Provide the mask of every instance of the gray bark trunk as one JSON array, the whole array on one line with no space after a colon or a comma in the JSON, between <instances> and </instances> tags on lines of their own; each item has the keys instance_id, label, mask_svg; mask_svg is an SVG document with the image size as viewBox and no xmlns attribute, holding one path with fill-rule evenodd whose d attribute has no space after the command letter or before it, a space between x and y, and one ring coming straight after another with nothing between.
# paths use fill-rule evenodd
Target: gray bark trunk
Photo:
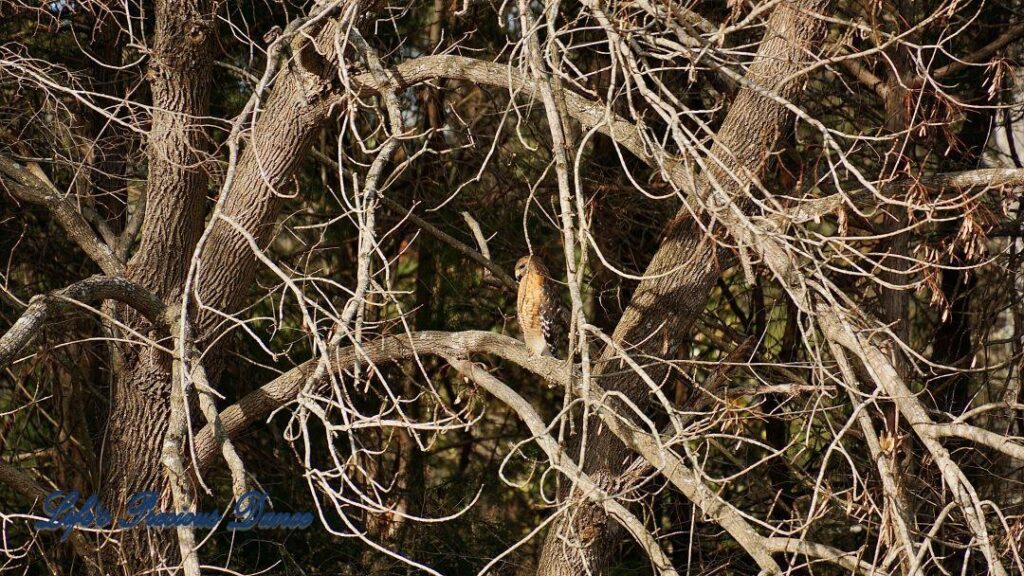
<instances>
[{"instance_id":1,"label":"gray bark trunk","mask_svg":"<svg viewBox=\"0 0 1024 576\"><path fill-rule=\"evenodd\" d=\"M191 257L204 228L208 179L202 165L207 138L199 124L207 113L213 16L206 0L177 4L170 1L158 7L157 36L152 68L154 111L149 141L148 207L139 250L128 265L127 277L158 294L167 305L180 304ZM222 214L239 224L262 244L269 239L285 187L328 114L334 67L325 57L304 58L300 56L279 78L253 130L249 145L241 154L234 183L226 195ZM124 367L115 381L104 468L104 498L114 509L140 490L164 491L167 479L159 458L168 425L171 369L170 356L139 347L123 349ZM251 288L257 261L244 238L223 220L216 221L203 251L195 287L203 304L230 313ZM173 543L173 531L135 529L124 532L116 561L129 573L177 563L177 550ZM223 328L215 314L193 311L196 342L209 344ZM334 22L320 30L320 53L332 59ZM149 325L135 314L125 309L122 314L128 324L146 334ZM211 376L219 373L216 353L206 367Z\"/></svg>"},{"instance_id":2,"label":"gray bark trunk","mask_svg":"<svg viewBox=\"0 0 1024 576\"><path fill-rule=\"evenodd\" d=\"M203 166L207 139L200 124L208 112L211 62L210 53L214 31L210 2L206 0L157 2L156 10L156 33L149 68L153 98L152 123L148 138L147 214L141 233L141 246L127 266L126 278L158 295L166 305L179 301L190 257L202 230L208 179ZM166 480L158 460L167 423L170 374L170 357L148 347L127 345L119 351L124 360L120 372L115 375L103 465L103 497L112 510L120 510L132 495L141 491L162 491ZM173 531L133 529L119 533L120 546L107 558L127 574L164 564L175 565L175 548L171 546ZM145 334L151 330L150 324L136 313L122 307L121 315L126 324Z\"/></svg>"},{"instance_id":3,"label":"gray bark trunk","mask_svg":"<svg viewBox=\"0 0 1024 576\"><path fill-rule=\"evenodd\" d=\"M612 338L629 349L631 343L644 342L633 354L650 354L663 358L676 358L680 342L703 309L720 271L713 242L690 218L686 207L679 211L645 273L646 280L639 285ZM739 92L716 138L711 154L738 177L733 179L722 166L713 165L709 174L702 174L697 193L706 200L712 193L714 181L733 198L743 197L755 176L764 173L774 149L792 121L792 114L775 100L748 86ZM779 4L770 17L757 55L746 77L748 83L792 102L799 95L802 77L783 82L804 68L823 28L812 13L821 12L830 3L822 0L801 0ZM604 572L622 540L621 529L606 518L597 506L579 503L580 511L554 523L545 541L538 573L543 576L557 576ZM587 449L584 471L612 492L620 487L625 465L631 460L629 451L606 427L592 426L586 443ZM605 389L623 393L642 408L650 405L647 387L636 374L627 371L621 376L601 382ZM668 373L664 367L648 371L656 382L662 382ZM596 367L598 373L619 363L606 362ZM615 352L606 350L600 360L610 360ZM674 174L672 179L682 182L681 174Z\"/></svg>"}]
</instances>

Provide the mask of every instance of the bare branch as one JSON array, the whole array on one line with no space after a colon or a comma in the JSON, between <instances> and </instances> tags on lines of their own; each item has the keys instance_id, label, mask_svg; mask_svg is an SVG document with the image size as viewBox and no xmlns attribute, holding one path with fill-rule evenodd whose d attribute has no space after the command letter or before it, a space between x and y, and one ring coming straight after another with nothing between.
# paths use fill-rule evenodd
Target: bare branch
<instances>
[{"instance_id":1,"label":"bare branch","mask_svg":"<svg viewBox=\"0 0 1024 576\"><path fill-rule=\"evenodd\" d=\"M124 263L117 257L109 246L101 240L89 226L80 212L65 198L26 169L5 156L0 155L0 171L7 189L18 198L29 203L45 206L65 231L69 239L81 248L85 254L97 264L104 273L110 276L121 276L124 272Z\"/></svg>"},{"instance_id":2,"label":"bare branch","mask_svg":"<svg viewBox=\"0 0 1024 576\"><path fill-rule=\"evenodd\" d=\"M102 276L94 276L52 293L33 297L28 307L14 324L0 339L0 367L4 367L14 361L17 355L40 331L50 319L75 308L76 303L88 303L106 300L114 300L129 305L148 319L156 326L166 330L167 324L164 318L164 306L156 296L136 285L122 278L113 278Z\"/></svg>"}]
</instances>

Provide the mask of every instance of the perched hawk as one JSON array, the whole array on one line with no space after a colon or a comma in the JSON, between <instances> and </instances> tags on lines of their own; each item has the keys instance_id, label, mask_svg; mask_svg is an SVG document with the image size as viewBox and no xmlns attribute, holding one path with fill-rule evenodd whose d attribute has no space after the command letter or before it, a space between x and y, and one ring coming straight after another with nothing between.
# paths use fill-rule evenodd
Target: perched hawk
<instances>
[{"instance_id":1,"label":"perched hawk","mask_svg":"<svg viewBox=\"0 0 1024 576\"><path fill-rule=\"evenodd\" d=\"M551 355L550 347L558 343L556 334L560 321L560 304L553 286L549 271L537 256L524 256L517 261L515 268L515 276L519 283L517 303L518 319L524 340L533 355Z\"/></svg>"}]
</instances>

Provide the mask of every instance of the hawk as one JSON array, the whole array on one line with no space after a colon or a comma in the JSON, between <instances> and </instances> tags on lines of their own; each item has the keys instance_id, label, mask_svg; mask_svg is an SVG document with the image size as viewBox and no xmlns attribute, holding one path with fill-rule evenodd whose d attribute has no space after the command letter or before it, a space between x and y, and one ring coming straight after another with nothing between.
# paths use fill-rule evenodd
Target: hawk
<instances>
[{"instance_id":1,"label":"hawk","mask_svg":"<svg viewBox=\"0 0 1024 576\"><path fill-rule=\"evenodd\" d=\"M515 265L515 276L519 283L517 303L518 320L525 342L532 355L551 355L550 346L558 342L555 333L558 328L560 305L557 294L553 288L549 271L539 258L531 255L520 258Z\"/></svg>"}]
</instances>

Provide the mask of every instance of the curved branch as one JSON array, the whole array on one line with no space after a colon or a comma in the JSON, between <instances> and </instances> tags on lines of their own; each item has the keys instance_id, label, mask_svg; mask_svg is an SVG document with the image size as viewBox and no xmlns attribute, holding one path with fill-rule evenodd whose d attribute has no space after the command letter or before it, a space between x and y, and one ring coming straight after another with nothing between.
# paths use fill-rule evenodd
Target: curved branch
<instances>
[{"instance_id":1,"label":"curved branch","mask_svg":"<svg viewBox=\"0 0 1024 576\"><path fill-rule=\"evenodd\" d=\"M886 573L875 569L869 563L859 560L859 553L845 552L826 545L793 538L772 537L765 539L765 545L767 549L774 553L798 554L832 563L840 566L855 574L880 575Z\"/></svg>"},{"instance_id":2,"label":"curved branch","mask_svg":"<svg viewBox=\"0 0 1024 576\"><path fill-rule=\"evenodd\" d=\"M907 188L913 186L919 186L935 191L955 190L960 191L973 188L986 188L1017 187L1024 186L1024 169L984 168L962 171L939 173L914 177L903 177L884 184L884 188ZM844 191L799 203L788 210L784 216L772 219L778 223L785 221L794 224L809 222L822 217L850 202L861 208L865 208L877 203L877 198L868 190L862 189L860 182L851 181L843 183L840 187Z\"/></svg>"},{"instance_id":3,"label":"curved branch","mask_svg":"<svg viewBox=\"0 0 1024 576\"><path fill-rule=\"evenodd\" d=\"M540 99L540 88L538 83L525 77L516 69L506 64L485 61L473 58L449 55L432 55L405 61L392 69L393 81L403 88L435 79L455 80L506 88L517 95L536 100ZM672 176L672 180L688 193L692 193L696 190L689 179L682 177L690 172L679 159L672 157L654 157L645 146L638 127L631 122L611 112L604 103L590 100L567 90L564 95L567 114L581 123L583 132L596 127L599 132L609 137L647 163L663 169ZM377 94L383 87L368 73L353 77L353 86L359 88L364 95ZM343 98L347 99L352 96L344 94Z\"/></svg>"},{"instance_id":4,"label":"curved branch","mask_svg":"<svg viewBox=\"0 0 1024 576\"><path fill-rule=\"evenodd\" d=\"M980 63L1024 35L1024 22L1019 22L1006 28L1004 32L992 42L969 54L955 61L936 70L931 76L935 79L943 79L972 65ZM926 78L921 77L914 82L913 87L917 87L923 84Z\"/></svg>"},{"instance_id":5,"label":"curved branch","mask_svg":"<svg viewBox=\"0 0 1024 576\"><path fill-rule=\"evenodd\" d=\"M129 305L158 327L165 327L164 313L165 307L155 295L123 278L96 275L51 293L33 297L29 305L16 322L0 338L0 368L7 366L53 316L70 310L78 303L88 303L106 300L115 300Z\"/></svg>"},{"instance_id":6,"label":"curved branch","mask_svg":"<svg viewBox=\"0 0 1024 576\"><path fill-rule=\"evenodd\" d=\"M362 362L377 362L394 361L411 358L418 354L428 354L451 358L468 358L472 353L490 354L512 362L550 382L569 383L571 373L565 363L552 357L532 357L521 342L511 337L485 331L447 332L422 331L407 335L392 336L361 344L361 351L352 346L338 347L331 351L331 371L339 371L348 368L358 360ZM316 370L319 360L313 359L299 365L245 396L235 404L221 411L220 416L227 437L234 437L253 423L266 419L271 413L296 399L306 381ZM212 462L219 449L211 427L207 425L195 436L195 450L199 463L199 471L205 470Z\"/></svg>"},{"instance_id":7,"label":"curved branch","mask_svg":"<svg viewBox=\"0 0 1024 576\"><path fill-rule=\"evenodd\" d=\"M963 423L929 423L921 423L922 429L930 429L936 437L956 437L989 447L1019 461L1024 462L1024 445L1013 441L1009 437L975 426Z\"/></svg>"},{"instance_id":8,"label":"curved branch","mask_svg":"<svg viewBox=\"0 0 1024 576\"><path fill-rule=\"evenodd\" d=\"M592 381L588 396L602 422L629 447L637 452L662 474L706 515L720 525L769 573L780 573L779 565L770 557L775 553L797 553L831 562L851 570L872 574L870 567L855 560L854 554L813 543L796 547L786 539L774 539L761 536L734 507L709 488L658 436L640 430L627 423L608 402L609 395ZM510 337L486 331L444 332L423 331L405 335L391 336L363 344L360 352L350 345L332 350L330 370L346 369L358 360L375 362L396 361L411 358L419 354L428 354L443 357L457 367L469 365L461 362L474 354L488 354L504 359L552 383L573 386L577 394L583 393L575 374L566 363L553 357L531 355L523 343ZM285 373L221 412L224 433L229 437L236 436L252 424L265 419L276 410L297 398L308 378L316 369L318 360L310 360ZM212 427L208 424L194 438L200 472L212 464L219 449Z\"/></svg>"},{"instance_id":9,"label":"curved branch","mask_svg":"<svg viewBox=\"0 0 1024 576\"><path fill-rule=\"evenodd\" d=\"M102 241L87 223L84 217L71 202L57 193L49 182L45 182L24 167L0 154L0 180L6 184L6 189L19 199L26 202L46 207L74 243L109 276L119 276L124 274L124 264L107 244Z\"/></svg>"},{"instance_id":10,"label":"curved branch","mask_svg":"<svg viewBox=\"0 0 1024 576\"><path fill-rule=\"evenodd\" d=\"M431 55L403 62L393 69L394 77L402 88L435 79L458 80L506 88L524 97L535 99L540 97L540 87L508 65L459 56L445 55ZM664 169L669 180L689 194L695 191L685 166L678 159L666 157L654 157L644 145L638 127L630 121L609 112L602 102L593 101L571 92L565 92L567 113L583 125L583 131L599 126L598 131L612 139L652 167ZM976 169L903 178L885 185L903 187L918 185L930 189L960 189L977 187L1024 186L1024 169ZM862 195L838 193L803 203L791 209L793 221L798 223L815 219L840 207L850 197L868 202L876 200L872 194ZM355 77L355 84L370 93L374 93L380 88L368 73ZM860 187L860 182L849 182L850 187Z\"/></svg>"},{"instance_id":11,"label":"curved branch","mask_svg":"<svg viewBox=\"0 0 1024 576\"><path fill-rule=\"evenodd\" d=\"M677 574L657 540L645 527L643 523L623 505L599 487L597 483L582 471L548 432L547 427L542 419L529 403L505 384L486 371L469 361L463 360L450 360L450 364L515 411L534 436L534 440L546 454L553 466L577 484L585 497L593 501L603 508L605 512L623 525L644 549L661 574L668 576Z\"/></svg>"}]
</instances>

